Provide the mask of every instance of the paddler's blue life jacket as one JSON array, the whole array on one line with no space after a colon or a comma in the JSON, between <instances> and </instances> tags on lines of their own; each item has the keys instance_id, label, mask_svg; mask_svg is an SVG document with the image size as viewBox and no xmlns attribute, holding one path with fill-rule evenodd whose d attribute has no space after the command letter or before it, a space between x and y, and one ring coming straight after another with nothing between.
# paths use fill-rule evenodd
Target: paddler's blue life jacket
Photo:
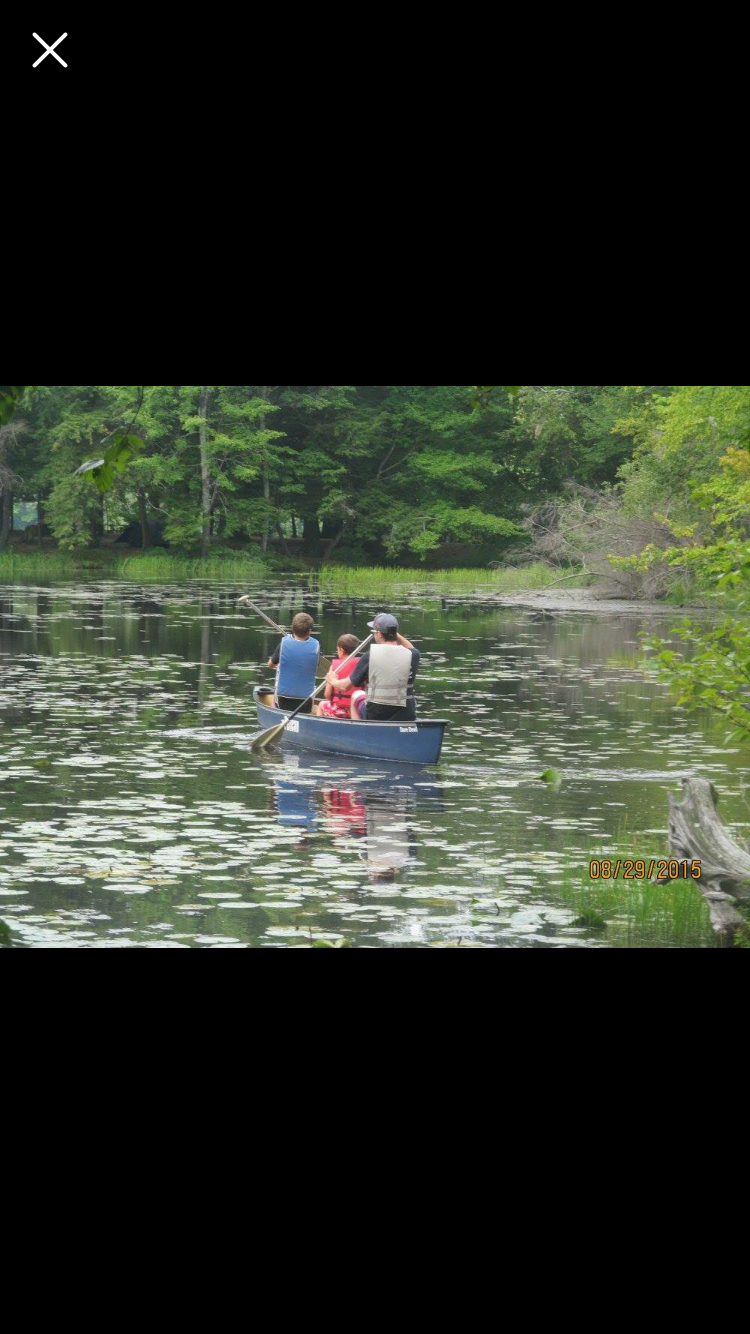
<instances>
[{"instance_id":1,"label":"paddler's blue life jacket","mask_svg":"<svg viewBox=\"0 0 750 1334\"><path fill-rule=\"evenodd\" d=\"M282 640L276 686L277 696L305 699L314 692L317 665L320 654L319 640L311 638L303 642L287 635Z\"/></svg>"}]
</instances>

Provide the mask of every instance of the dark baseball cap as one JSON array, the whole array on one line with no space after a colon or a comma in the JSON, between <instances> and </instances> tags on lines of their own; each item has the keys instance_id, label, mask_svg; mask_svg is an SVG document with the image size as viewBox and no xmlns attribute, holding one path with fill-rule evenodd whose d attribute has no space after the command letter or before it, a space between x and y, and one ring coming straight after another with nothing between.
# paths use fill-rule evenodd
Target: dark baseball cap
<instances>
[{"instance_id":1,"label":"dark baseball cap","mask_svg":"<svg viewBox=\"0 0 750 1334\"><path fill-rule=\"evenodd\" d=\"M396 617L388 613L380 613L375 617L373 621L368 623L368 628L382 632L389 630L399 630L399 623Z\"/></svg>"}]
</instances>

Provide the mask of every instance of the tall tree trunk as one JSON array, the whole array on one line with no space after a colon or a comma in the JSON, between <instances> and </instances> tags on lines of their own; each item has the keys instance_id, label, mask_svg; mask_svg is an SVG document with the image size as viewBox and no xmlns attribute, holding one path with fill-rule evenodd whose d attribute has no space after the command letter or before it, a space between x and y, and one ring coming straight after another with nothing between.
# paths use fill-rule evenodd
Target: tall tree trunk
<instances>
[{"instance_id":1,"label":"tall tree trunk","mask_svg":"<svg viewBox=\"0 0 750 1334\"><path fill-rule=\"evenodd\" d=\"M297 539L298 533L297 535L296 519L294 514L291 515L292 537L295 541Z\"/></svg>"},{"instance_id":2,"label":"tall tree trunk","mask_svg":"<svg viewBox=\"0 0 750 1334\"><path fill-rule=\"evenodd\" d=\"M145 493L140 488L138 491L138 500L140 521L142 536L142 550L148 550L151 546L151 540L147 513Z\"/></svg>"},{"instance_id":3,"label":"tall tree trunk","mask_svg":"<svg viewBox=\"0 0 750 1334\"><path fill-rule=\"evenodd\" d=\"M105 533L105 497L103 494L98 496L98 503L94 509L91 527L91 545L101 546Z\"/></svg>"},{"instance_id":4,"label":"tall tree trunk","mask_svg":"<svg viewBox=\"0 0 750 1334\"><path fill-rule=\"evenodd\" d=\"M263 528L261 540L261 547L262 555L266 553L269 538L270 524L270 516L266 511L263 521ZM263 465L263 491L264 499L268 505L270 501L270 481L268 471L268 462L264 458ZM265 417L261 417L261 429L265 429Z\"/></svg>"},{"instance_id":5,"label":"tall tree trunk","mask_svg":"<svg viewBox=\"0 0 750 1334\"><path fill-rule=\"evenodd\" d=\"M319 522L317 518L305 517L303 531L303 548L306 553L312 555L319 555L320 551L321 535Z\"/></svg>"},{"instance_id":6,"label":"tall tree trunk","mask_svg":"<svg viewBox=\"0 0 750 1334\"><path fill-rule=\"evenodd\" d=\"M264 454L262 467L263 483L263 497L268 507L270 503L270 481L267 455L264 448ZM270 529L270 516L267 510L264 516L261 543L261 551L264 555L267 549ZM266 402L270 391L269 387L261 387L261 398ZM266 418L264 413L259 419L261 432L266 430Z\"/></svg>"},{"instance_id":7,"label":"tall tree trunk","mask_svg":"<svg viewBox=\"0 0 750 1334\"><path fill-rule=\"evenodd\" d=\"M4 549L9 543L13 524L13 495L9 480L3 485L2 494L2 515L0 519L0 550Z\"/></svg>"},{"instance_id":8,"label":"tall tree trunk","mask_svg":"<svg viewBox=\"0 0 750 1334\"><path fill-rule=\"evenodd\" d=\"M8 544L12 527L13 506L12 489L12 474L8 464L7 449L4 437L5 429L0 435L0 551Z\"/></svg>"},{"instance_id":9,"label":"tall tree trunk","mask_svg":"<svg viewBox=\"0 0 750 1334\"><path fill-rule=\"evenodd\" d=\"M42 534L43 512L42 500L41 496L38 496L37 505L38 514L37 527L37 544L40 549L42 548Z\"/></svg>"},{"instance_id":10,"label":"tall tree trunk","mask_svg":"<svg viewBox=\"0 0 750 1334\"><path fill-rule=\"evenodd\" d=\"M201 392L199 414L201 421L199 436L200 442L201 475L202 485L202 554L204 558L208 555L210 541L211 509L211 496L208 445L208 387L201 387Z\"/></svg>"},{"instance_id":11,"label":"tall tree trunk","mask_svg":"<svg viewBox=\"0 0 750 1334\"><path fill-rule=\"evenodd\" d=\"M330 544L323 557L322 564L326 564L330 561L332 556L345 534L347 525L343 524L339 531Z\"/></svg>"}]
</instances>

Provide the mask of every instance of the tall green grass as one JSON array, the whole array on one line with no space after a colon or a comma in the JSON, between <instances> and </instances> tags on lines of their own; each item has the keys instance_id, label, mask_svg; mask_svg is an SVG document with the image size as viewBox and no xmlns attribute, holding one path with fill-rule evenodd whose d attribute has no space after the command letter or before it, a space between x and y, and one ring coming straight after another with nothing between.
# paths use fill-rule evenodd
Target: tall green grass
<instances>
[{"instance_id":1,"label":"tall green grass","mask_svg":"<svg viewBox=\"0 0 750 1334\"><path fill-rule=\"evenodd\" d=\"M607 881L591 879L588 860L578 875L566 867L563 883L550 885L550 891L577 915L577 920L604 943L618 948L712 948L716 942L711 925L708 905L695 881L678 879L661 883L620 879ZM631 860L633 856L633 840L591 855L591 860L600 860L605 857L613 862ZM642 842L638 846L638 859L664 860L664 849L647 851Z\"/></svg>"},{"instance_id":2,"label":"tall green grass","mask_svg":"<svg viewBox=\"0 0 750 1334\"><path fill-rule=\"evenodd\" d=\"M25 578L54 580L81 577L167 583L172 581L193 580L241 581L292 575L324 594L385 597L402 593L416 587L443 593L457 592L506 594L543 589L553 584L563 590L587 584L584 574L559 583L561 574L540 562L517 568L427 570L423 568L409 568L324 566L315 571L286 568L276 559L271 566L251 555L232 555L203 559L160 552L124 556L112 551L18 553L10 550L0 553L0 581L7 582Z\"/></svg>"},{"instance_id":3,"label":"tall green grass","mask_svg":"<svg viewBox=\"0 0 750 1334\"><path fill-rule=\"evenodd\" d=\"M553 584L564 589L586 585L587 579L583 573L574 578L566 579L564 584L556 584L561 578L560 573L541 562L516 568L427 570L423 568L353 567L323 566L313 577L322 592L358 595L378 594L382 595L402 593L412 587L431 588L444 592L472 592L487 591L498 594L509 594L543 589Z\"/></svg>"},{"instance_id":4,"label":"tall green grass","mask_svg":"<svg viewBox=\"0 0 750 1334\"><path fill-rule=\"evenodd\" d=\"M57 552L17 554L11 550L0 552L0 581L11 582L20 578L59 579L68 578L90 570L109 569L112 563L107 553L92 552L79 556Z\"/></svg>"},{"instance_id":5,"label":"tall green grass","mask_svg":"<svg viewBox=\"0 0 750 1334\"><path fill-rule=\"evenodd\" d=\"M269 577L269 569L261 560L239 554L235 556L217 557L203 559L196 557L164 555L147 555L131 556L116 562L116 577L141 582L155 581L164 583L178 580L217 580L242 581L248 579L263 579Z\"/></svg>"},{"instance_id":6,"label":"tall green grass","mask_svg":"<svg viewBox=\"0 0 750 1334\"><path fill-rule=\"evenodd\" d=\"M206 560L162 554L123 557L108 551L87 551L79 554L54 552L36 554L7 551L0 553L0 582L11 582L18 579L58 580L81 577L91 579L120 579L138 582L166 582L188 580L226 580L240 582L249 578L262 579L269 576L269 569L255 558L239 555L235 557L218 557Z\"/></svg>"}]
</instances>

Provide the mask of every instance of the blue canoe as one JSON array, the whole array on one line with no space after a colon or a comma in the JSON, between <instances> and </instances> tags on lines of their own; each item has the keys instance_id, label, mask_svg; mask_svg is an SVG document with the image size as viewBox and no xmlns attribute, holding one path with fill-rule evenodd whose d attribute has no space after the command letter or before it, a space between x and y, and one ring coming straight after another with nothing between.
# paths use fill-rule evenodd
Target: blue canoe
<instances>
[{"instance_id":1,"label":"blue canoe","mask_svg":"<svg viewBox=\"0 0 750 1334\"><path fill-rule=\"evenodd\" d=\"M281 737L281 744L322 752L382 760L392 760L408 764L435 764L439 759L445 730L448 725L446 721L432 720L404 723L358 722L320 718L309 715L298 715L287 726ZM274 706L272 693L262 687L254 687L260 729L264 730L283 720L285 713Z\"/></svg>"}]
</instances>

